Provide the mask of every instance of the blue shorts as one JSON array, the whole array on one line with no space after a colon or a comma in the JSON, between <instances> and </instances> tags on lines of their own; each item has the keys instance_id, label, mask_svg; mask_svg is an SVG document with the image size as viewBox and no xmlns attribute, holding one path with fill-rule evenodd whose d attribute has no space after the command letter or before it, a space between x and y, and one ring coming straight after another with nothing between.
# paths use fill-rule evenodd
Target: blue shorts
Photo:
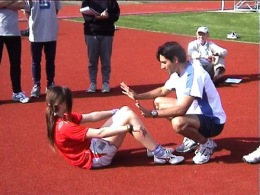
<instances>
[{"instance_id":1,"label":"blue shorts","mask_svg":"<svg viewBox=\"0 0 260 195\"><path fill-rule=\"evenodd\" d=\"M225 123L223 124L217 124L214 122L214 118L208 117L204 115L197 114L196 116L199 118L200 124L199 131L203 136L207 138L214 137L220 134L222 131L224 127Z\"/></svg>"}]
</instances>

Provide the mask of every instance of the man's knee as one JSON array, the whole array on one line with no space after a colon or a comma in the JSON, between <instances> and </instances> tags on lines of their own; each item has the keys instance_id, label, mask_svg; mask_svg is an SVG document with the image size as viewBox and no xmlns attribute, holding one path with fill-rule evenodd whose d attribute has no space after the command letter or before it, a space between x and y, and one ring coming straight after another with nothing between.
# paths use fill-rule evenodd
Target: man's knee
<instances>
[{"instance_id":1,"label":"man's knee","mask_svg":"<svg viewBox=\"0 0 260 195\"><path fill-rule=\"evenodd\" d=\"M171 124L172 122L172 127L175 132L179 134L181 134L181 132L185 129L185 125L184 121L182 117L176 117L172 119Z\"/></svg>"}]
</instances>

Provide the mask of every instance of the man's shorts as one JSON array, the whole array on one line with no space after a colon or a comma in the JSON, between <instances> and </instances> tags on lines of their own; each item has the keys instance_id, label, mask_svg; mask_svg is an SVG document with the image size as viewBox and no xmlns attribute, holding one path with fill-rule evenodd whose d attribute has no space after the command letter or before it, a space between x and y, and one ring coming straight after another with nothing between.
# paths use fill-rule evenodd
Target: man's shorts
<instances>
[{"instance_id":1,"label":"man's shorts","mask_svg":"<svg viewBox=\"0 0 260 195\"><path fill-rule=\"evenodd\" d=\"M116 146L109 143L109 142L102 139L93 138L91 141L91 144L90 149L92 152L94 157L92 160L92 168L98 168L110 165L117 151L118 150Z\"/></svg>"},{"instance_id":2,"label":"man's shorts","mask_svg":"<svg viewBox=\"0 0 260 195\"><path fill-rule=\"evenodd\" d=\"M198 114L197 117L199 118L200 124L199 132L205 137L207 138L214 137L218 135L222 132L223 129L225 124L217 124L215 123L213 118Z\"/></svg>"}]
</instances>

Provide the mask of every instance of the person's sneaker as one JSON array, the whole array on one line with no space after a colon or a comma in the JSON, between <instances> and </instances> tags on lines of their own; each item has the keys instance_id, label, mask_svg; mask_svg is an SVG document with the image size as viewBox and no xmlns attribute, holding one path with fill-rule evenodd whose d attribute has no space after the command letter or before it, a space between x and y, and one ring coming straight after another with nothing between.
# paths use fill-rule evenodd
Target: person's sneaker
<instances>
[{"instance_id":1,"label":"person's sneaker","mask_svg":"<svg viewBox=\"0 0 260 195\"><path fill-rule=\"evenodd\" d=\"M107 84L106 82L102 84L102 90L101 88L102 93L109 93L110 92L110 88L108 82Z\"/></svg>"},{"instance_id":2,"label":"person's sneaker","mask_svg":"<svg viewBox=\"0 0 260 195\"><path fill-rule=\"evenodd\" d=\"M86 91L87 92L92 93L96 92L96 84L95 83L91 83L89 87Z\"/></svg>"},{"instance_id":3,"label":"person's sneaker","mask_svg":"<svg viewBox=\"0 0 260 195\"><path fill-rule=\"evenodd\" d=\"M28 28L24 30L22 30L20 31L21 35L21 36L25 36L28 37L29 35L29 28Z\"/></svg>"},{"instance_id":4,"label":"person's sneaker","mask_svg":"<svg viewBox=\"0 0 260 195\"><path fill-rule=\"evenodd\" d=\"M16 93L13 93L12 96L12 100L15 101L23 103L28 103L30 99L28 99L30 98L26 96L24 92L20 92Z\"/></svg>"},{"instance_id":5,"label":"person's sneaker","mask_svg":"<svg viewBox=\"0 0 260 195\"><path fill-rule=\"evenodd\" d=\"M56 85L55 84L53 81L50 86L49 84L46 88L46 94L48 90L48 89L52 88Z\"/></svg>"},{"instance_id":6,"label":"person's sneaker","mask_svg":"<svg viewBox=\"0 0 260 195\"><path fill-rule=\"evenodd\" d=\"M227 35L227 39L232 39L232 40L236 39L240 37L236 32L232 32L228 34Z\"/></svg>"},{"instance_id":7,"label":"person's sneaker","mask_svg":"<svg viewBox=\"0 0 260 195\"><path fill-rule=\"evenodd\" d=\"M217 145L213 140L209 139L208 139L207 143L203 144L200 144L198 149L195 152L195 156L193 158L193 162L196 164L203 164L208 162L215 149L217 146Z\"/></svg>"},{"instance_id":8,"label":"person's sneaker","mask_svg":"<svg viewBox=\"0 0 260 195\"><path fill-rule=\"evenodd\" d=\"M256 150L251 153L247 155L244 155L242 159L246 162L250 164L253 164L260 163L260 145Z\"/></svg>"},{"instance_id":9,"label":"person's sneaker","mask_svg":"<svg viewBox=\"0 0 260 195\"><path fill-rule=\"evenodd\" d=\"M41 89L40 85L35 84L32 89L31 92L31 97L35 98L39 98L41 94Z\"/></svg>"},{"instance_id":10,"label":"person's sneaker","mask_svg":"<svg viewBox=\"0 0 260 195\"><path fill-rule=\"evenodd\" d=\"M147 149L147 153L146 153L148 158L154 157L154 153L151 151ZM171 153L171 155L174 151L174 149L172 148L165 148L166 153Z\"/></svg>"},{"instance_id":11,"label":"person's sneaker","mask_svg":"<svg viewBox=\"0 0 260 195\"><path fill-rule=\"evenodd\" d=\"M178 164L184 161L184 157L182 156L178 156L171 154L173 153L166 152L166 149L165 152L163 156L159 157L155 155L154 156L154 163L157 164L167 164L165 163L174 164Z\"/></svg>"},{"instance_id":12,"label":"person's sneaker","mask_svg":"<svg viewBox=\"0 0 260 195\"><path fill-rule=\"evenodd\" d=\"M196 149L194 148L196 148L198 144L193 140L186 137L184 137L183 142L181 145L177 146L176 151L180 153L185 153L190 152L194 150Z\"/></svg>"}]
</instances>

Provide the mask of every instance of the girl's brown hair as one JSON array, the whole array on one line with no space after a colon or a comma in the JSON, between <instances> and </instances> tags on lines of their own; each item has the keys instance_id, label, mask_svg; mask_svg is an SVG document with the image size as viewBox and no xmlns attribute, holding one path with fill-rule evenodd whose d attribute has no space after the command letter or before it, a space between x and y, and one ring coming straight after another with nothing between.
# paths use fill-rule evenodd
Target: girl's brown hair
<instances>
[{"instance_id":1,"label":"girl's brown hair","mask_svg":"<svg viewBox=\"0 0 260 195\"><path fill-rule=\"evenodd\" d=\"M65 103L66 105L66 114L68 114L68 118L70 119L72 107L72 93L70 89L66 87L57 86L51 87L53 88L48 89L46 96L46 104L47 102L46 111L46 117L47 133L47 137L52 147L54 147L55 139L55 124L57 120L59 117L57 114L59 110L58 111L60 103Z\"/></svg>"}]
</instances>

